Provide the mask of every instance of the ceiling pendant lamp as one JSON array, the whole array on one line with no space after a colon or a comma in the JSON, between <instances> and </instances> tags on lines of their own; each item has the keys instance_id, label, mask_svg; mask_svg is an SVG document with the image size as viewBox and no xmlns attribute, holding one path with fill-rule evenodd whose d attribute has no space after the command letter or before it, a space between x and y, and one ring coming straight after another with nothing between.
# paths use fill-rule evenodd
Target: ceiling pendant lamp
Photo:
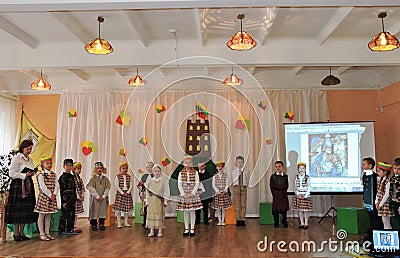
<instances>
[{"instance_id":1,"label":"ceiling pendant lamp","mask_svg":"<svg viewBox=\"0 0 400 258\"><path fill-rule=\"evenodd\" d=\"M98 23L99 23L98 30L98 38L95 39L91 41L85 46L85 50L89 53L92 54L101 55L105 55L113 52L113 49L110 43L104 39L101 38L100 33L100 24L104 22L104 18L99 16L97 19Z\"/></svg>"},{"instance_id":2,"label":"ceiling pendant lamp","mask_svg":"<svg viewBox=\"0 0 400 258\"><path fill-rule=\"evenodd\" d=\"M244 19L245 15L243 14L239 14L236 19L240 19L240 31L233 35L229 41L228 40L227 45L230 49L235 50L241 51L245 50L249 50L256 46L257 44L256 42L250 34L242 30L242 20Z\"/></svg>"},{"instance_id":3,"label":"ceiling pendant lamp","mask_svg":"<svg viewBox=\"0 0 400 258\"><path fill-rule=\"evenodd\" d=\"M51 85L44 79L42 74L42 70L41 69L40 78L31 83L31 89L36 90L49 90L51 89Z\"/></svg>"},{"instance_id":4,"label":"ceiling pendant lamp","mask_svg":"<svg viewBox=\"0 0 400 258\"><path fill-rule=\"evenodd\" d=\"M340 79L336 77L331 74L331 67L329 67L330 74L321 81L321 84L325 86L331 86L336 85L341 83Z\"/></svg>"},{"instance_id":5,"label":"ceiling pendant lamp","mask_svg":"<svg viewBox=\"0 0 400 258\"><path fill-rule=\"evenodd\" d=\"M243 80L236 76L233 72L233 67L232 69L232 73L224 80L223 84L229 86L240 86L243 82Z\"/></svg>"},{"instance_id":6,"label":"ceiling pendant lamp","mask_svg":"<svg viewBox=\"0 0 400 258\"><path fill-rule=\"evenodd\" d=\"M384 19L387 15L387 13L379 13L377 18L381 18L382 22L382 32L378 33L369 43L368 46L370 50L374 51L378 51L382 52L389 51L396 49L400 46L399 40L393 35L392 35L388 32L385 31L383 18Z\"/></svg>"},{"instance_id":7,"label":"ceiling pendant lamp","mask_svg":"<svg viewBox=\"0 0 400 258\"><path fill-rule=\"evenodd\" d=\"M143 79L138 73L138 69L137 67L137 72L136 76L131 78L129 81L129 85L136 86L144 85L146 84L146 80Z\"/></svg>"}]
</instances>

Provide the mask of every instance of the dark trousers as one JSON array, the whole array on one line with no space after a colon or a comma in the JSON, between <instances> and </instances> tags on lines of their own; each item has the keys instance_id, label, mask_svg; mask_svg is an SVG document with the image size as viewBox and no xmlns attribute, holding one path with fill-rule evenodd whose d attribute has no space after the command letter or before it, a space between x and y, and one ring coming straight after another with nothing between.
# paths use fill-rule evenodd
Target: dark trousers
<instances>
[{"instance_id":1,"label":"dark trousers","mask_svg":"<svg viewBox=\"0 0 400 258\"><path fill-rule=\"evenodd\" d=\"M280 223L279 218L279 214L282 214L282 223L283 225L287 225L287 211L275 211L273 212L274 220L274 225L278 226Z\"/></svg>"},{"instance_id":2,"label":"dark trousers","mask_svg":"<svg viewBox=\"0 0 400 258\"><path fill-rule=\"evenodd\" d=\"M202 200L203 212L204 217L203 218L204 223L208 222L208 205L209 201L207 200ZM199 224L201 220L201 209L197 209L199 210L196 210L196 224Z\"/></svg>"},{"instance_id":3,"label":"dark trousers","mask_svg":"<svg viewBox=\"0 0 400 258\"><path fill-rule=\"evenodd\" d=\"M61 207L61 214L59 222L59 232L70 232L74 229L75 215L75 200L71 201L68 201L65 208Z\"/></svg>"},{"instance_id":4,"label":"dark trousers","mask_svg":"<svg viewBox=\"0 0 400 258\"><path fill-rule=\"evenodd\" d=\"M384 228L383 223L381 217L378 216L378 211L375 209L372 210L366 209L367 213L369 217L370 227L368 231L368 235L367 236L369 241L372 241L372 236L373 230L383 229Z\"/></svg>"},{"instance_id":5,"label":"dark trousers","mask_svg":"<svg viewBox=\"0 0 400 258\"><path fill-rule=\"evenodd\" d=\"M97 226L98 224L100 225L104 225L105 221L105 218L99 218L97 222L97 219L91 219L90 221L90 225L93 226Z\"/></svg>"},{"instance_id":6,"label":"dark trousers","mask_svg":"<svg viewBox=\"0 0 400 258\"><path fill-rule=\"evenodd\" d=\"M143 217L143 222L142 226L145 227L146 226L147 212L147 207L148 206L144 207L143 212L144 212Z\"/></svg>"},{"instance_id":7,"label":"dark trousers","mask_svg":"<svg viewBox=\"0 0 400 258\"><path fill-rule=\"evenodd\" d=\"M391 222L392 228L396 230L400 230L400 215L398 210L400 206L400 203L396 202L392 202L393 209L394 215L395 216L391 218Z\"/></svg>"}]
</instances>

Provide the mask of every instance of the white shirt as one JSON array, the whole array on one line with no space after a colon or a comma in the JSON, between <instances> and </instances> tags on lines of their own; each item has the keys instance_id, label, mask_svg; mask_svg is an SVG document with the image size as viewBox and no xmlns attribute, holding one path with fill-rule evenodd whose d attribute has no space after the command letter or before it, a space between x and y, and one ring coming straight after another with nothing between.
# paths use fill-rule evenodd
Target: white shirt
<instances>
[{"instance_id":1,"label":"white shirt","mask_svg":"<svg viewBox=\"0 0 400 258\"><path fill-rule=\"evenodd\" d=\"M37 177L38 182L39 186L39 188L46 196L51 197L52 194L57 195L57 194L59 190L59 184L57 179L56 177L55 183L55 187L53 192L50 191L45 184L44 178L44 174L49 175L53 172L43 169L43 170Z\"/></svg>"},{"instance_id":2,"label":"white shirt","mask_svg":"<svg viewBox=\"0 0 400 258\"><path fill-rule=\"evenodd\" d=\"M197 193L200 183L199 176L197 172L196 171L195 180L195 185L192 191L191 192L192 195L195 195ZM181 177L182 172L180 172L178 176L178 188L181 196L183 196L185 195L184 190L182 184L182 175ZM187 180L188 183L190 179L189 176L189 172L185 172L188 173Z\"/></svg>"},{"instance_id":3,"label":"white shirt","mask_svg":"<svg viewBox=\"0 0 400 258\"><path fill-rule=\"evenodd\" d=\"M225 183L225 187L224 190L219 190L216 184L216 179L214 178L219 177L220 180L222 180L222 175L226 172L221 172L216 174L215 174L212 179L212 186L214 190L217 194L221 192L227 192L228 186L229 188L229 183L227 182ZM228 182L228 177L226 177L226 182L227 180Z\"/></svg>"},{"instance_id":4,"label":"white shirt","mask_svg":"<svg viewBox=\"0 0 400 258\"><path fill-rule=\"evenodd\" d=\"M35 167L33 161L33 159L28 156L28 158L23 155L22 153L18 153L12 158L11 163L9 169L9 175L12 179L16 179L18 178L24 180L26 177L26 173L21 173L21 172L25 167L29 168L33 170Z\"/></svg>"},{"instance_id":5,"label":"white shirt","mask_svg":"<svg viewBox=\"0 0 400 258\"><path fill-rule=\"evenodd\" d=\"M232 176L231 181L233 186L238 185L239 185L239 177L242 172L243 174L243 186L246 186L247 188L249 181L249 173L248 173L242 169L240 169L236 168L236 169L232 171L231 176Z\"/></svg>"},{"instance_id":6,"label":"white shirt","mask_svg":"<svg viewBox=\"0 0 400 258\"><path fill-rule=\"evenodd\" d=\"M306 175L300 175L299 173L299 179L298 179L300 183L299 182L300 186L301 187L297 187L296 181L297 179L296 177L295 180L294 189L297 196L304 194L304 198L306 198L310 197L310 191L311 187L310 178L308 178L307 183L307 187L303 187L302 184L303 180L305 176Z\"/></svg>"},{"instance_id":7,"label":"white shirt","mask_svg":"<svg viewBox=\"0 0 400 258\"><path fill-rule=\"evenodd\" d=\"M119 185L119 179L117 175L115 178L114 184L116 188L116 189L121 195L124 194L124 190L125 191L129 194L131 193L133 186L132 176L130 179L130 187L128 190L127 185L127 179L126 175L123 175L123 188L121 189Z\"/></svg>"},{"instance_id":8,"label":"white shirt","mask_svg":"<svg viewBox=\"0 0 400 258\"><path fill-rule=\"evenodd\" d=\"M380 208L381 206L382 208L384 204L385 204L389 197L390 189L390 181L389 179L386 183L385 188L385 193L383 197L382 198L381 202L378 201L378 193L376 196L375 204L377 204L379 203ZM386 178L386 176L381 179L381 180L385 180Z\"/></svg>"}]
</instances>

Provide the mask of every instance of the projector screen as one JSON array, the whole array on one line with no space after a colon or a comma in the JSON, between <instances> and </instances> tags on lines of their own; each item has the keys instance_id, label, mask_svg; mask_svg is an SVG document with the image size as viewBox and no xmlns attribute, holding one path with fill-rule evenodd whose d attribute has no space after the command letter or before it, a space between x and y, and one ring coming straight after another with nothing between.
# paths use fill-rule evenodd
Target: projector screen
<instances>
[{"instance_id":1,"label":"projector screen","mask_svg":"<svg viewBox=\"0 0 400 258\"><path fill-rule=\"evenodd\" d=\"M338 194L361 193L363 190L361 179L361 166L362 158L367 157L375 158L374 131L374 122L348 122L334 123L329 122L325 123L308 123L298 124L292 123L284 124L285 128L286 158L287 171L289 178L289 192L293 192L294 179L297 174L297 163L302 161L307 163L306 173L310 176L311 192L315 194Z\"/></svg>"}]
</instances>

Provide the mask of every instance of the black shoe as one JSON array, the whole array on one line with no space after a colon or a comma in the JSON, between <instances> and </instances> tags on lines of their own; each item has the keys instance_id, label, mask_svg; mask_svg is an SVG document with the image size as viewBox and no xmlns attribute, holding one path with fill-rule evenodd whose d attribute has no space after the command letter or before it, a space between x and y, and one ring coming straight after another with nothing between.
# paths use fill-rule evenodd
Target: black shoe
<instances>
[{"instance_id":1,"label":"black shoe","mask_svg":"<svg viewBox=\"0 0 400 258\"><path fill-rule=\"evenodd\" d=\"M283 223L283 227L286 228L288 228L288 223Z\"/></svg>"},{"instance_id":2,"label":"black shoe","mask_svg":"<svg viewBox=\"0 0 400 258\"><path fill-rule=\"evenodd\" d=\"M241 226L241 221L239 220L236 221L236 226Z\"/></svg>"},{"instance_id":3,"label":"black shoe","mask_svg":"<svg viewBox=\"0 0 400 258\"><path fill-rule=\"evenodd\" d=\"M59 232L58 237L62 237L66 236L66 232Z\"/></svg>"},{"instance_id":4,"label":"black shoe","mask_svg":"<svg viewBox=\"0 0 400 258\"><path fill-rule=\"evenodd\" d=\"M97 226L92 226L92 231L97 231L98 230Z\"/></svg>"},{"instance_id":5,"label":"black shoe","mask_svg":"<svg viewBox=\"0 0 400 258\"><path fill-rule=\"evenodd\" d=\"M100 225L99 228L101 230L105 230L107 228L103 225Z\"/></svg>"},{"instance_id":6,"label":"black shoe","mask_svg":"<svg viewBox=\"0 0 400 258\"><path fill-rule=\"evenodd\" d=\"M241 222L241 226L245 226L246 225L245 221L242 220Z\"/></svg>"},{"instance_id":7,"label":"black shoe","mask_svg":"<svg viewBox=\"0 0 400 258\"><path fill-rule=\"evenodd\" d=\"M303 229L307 230L309 228L306 224L305 226L304 224Z\"/></svg>"},{"instance_id":8,"label":"black shoe","mask_svg":"<svg viewBox=\"0 0 400 258\"><path fill-rule=\"evenodd\" d=\"M32 239L24 235L23 235L21 236L20 236L23 241Z\"/></svg>"},{"instance_id":9,"label":"black shoe","mask_svg":"<svg viewBox=\"0 0 400 258\"><path fill-rule=\"evenodd\" d=\"M300 225L299 228L300 229L304 229L304 225Z\"/></svg>"},{"instance_id":10,"label":"black shoe","mask_svg":"<svg viewBox=\"0 0 400 258\"><path fill-rule=\"evenodd\" d=\"M23 241L22 237L20 236L13 235L14 241Z\"/></svg>"},{"instance_id":11,"label":"black shoe","mask_svg":"<svg viewBox=\"0 0 400 258\"><path fill-rule=\"evenodd\" d=\"M78 235L79 233L72 231L70 231L65 234L69 235Z\"/></svg>"},{"instance_id":12,"label":"black shoe","mask_svg":"<svg viewBox=\"0 0 400 258\"><path fill-rule=\"evenodd\" d=\"M208 220L205 220L204 223L205 225L209 225L209 224Z\"/></svg>"},{"instance_id":13,"label":"black shoe","mask_svg":"<svg viewBox=\"0 0 400 258\"><path fill-rule=\"evenodd\" d=\"M279 224L274 224L274 227L279 227Z\"/></svg>"},{"instance_id":14,"label":"black shoe","mask_svg":"<svg viewBox=\"0 0 400 258\"><path fill-rule=\"evenodd\" d=\"M190 230L190 237L196 236L195 235L195 231L194 230Z\"/></svg>"},{"instance_id":15,"label":"black shoe","mask_svg":"<svg viewBox=\"0 0 400 258\"><path fill-rule=\"evenodd\" d=\"M185 232L183 234L184 237L191 235L189 234L189 230L188 229L186 233L186 229Z\"/></svg>"}]
</instances>

